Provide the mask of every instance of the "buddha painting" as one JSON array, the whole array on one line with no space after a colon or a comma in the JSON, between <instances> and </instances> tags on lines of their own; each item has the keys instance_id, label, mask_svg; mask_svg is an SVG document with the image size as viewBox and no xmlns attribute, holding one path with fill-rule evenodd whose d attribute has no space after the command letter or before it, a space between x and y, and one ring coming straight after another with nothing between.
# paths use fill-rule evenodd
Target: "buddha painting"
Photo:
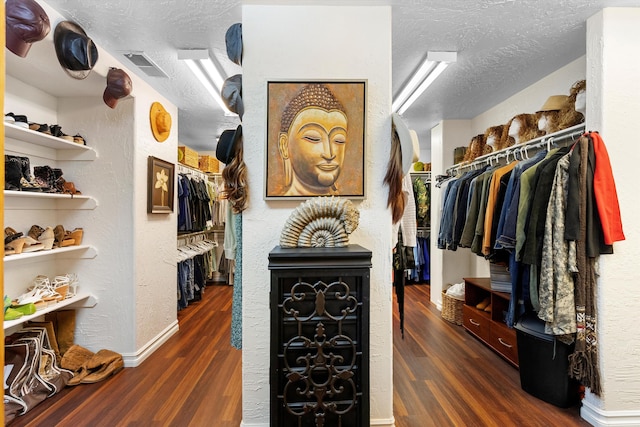
<instances>
[{"instance_id":1,"label":"buddha painting","mask_svg":"<svg viewBox=\"0 0 640 427\"><path fill-rule=\"evenodd\" d=\"M364 84L351 83L351 87L344 87L350 83L269 83L269 130L267 176L267 197L300 198L331 195L353 197L363 196L363 174Z\"/></svg>"}]
</instances>

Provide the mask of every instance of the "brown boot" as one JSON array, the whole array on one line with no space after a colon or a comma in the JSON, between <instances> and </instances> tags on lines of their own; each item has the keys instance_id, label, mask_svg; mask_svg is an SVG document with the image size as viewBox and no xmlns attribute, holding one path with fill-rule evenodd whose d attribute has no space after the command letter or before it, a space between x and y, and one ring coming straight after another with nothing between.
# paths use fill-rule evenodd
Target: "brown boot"
<instances>
[{"instance_id":1,"label":"brown boot","mask_svg":"<svg viewBox=\"0 0 640 427\"><path fill-rule=\"evenodd\" d=\"M70 347L74 344L75 330L75 310L61 310L45 314L45 321L53 321L60 354L62 357Z\"/></svg>"}]
</instances>

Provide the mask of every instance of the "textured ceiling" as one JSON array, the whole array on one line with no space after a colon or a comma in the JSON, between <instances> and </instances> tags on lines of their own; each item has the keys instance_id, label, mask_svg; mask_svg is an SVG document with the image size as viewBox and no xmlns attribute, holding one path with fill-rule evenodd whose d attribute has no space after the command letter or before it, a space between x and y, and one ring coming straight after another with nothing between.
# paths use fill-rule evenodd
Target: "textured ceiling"
<instances>
[{"instance_id":1,"label":"textured ceiling","mask_svg":"<svg viewBox=\"0 0 640 427\"><path fill-rule=\"evenodd\" d=\"M144 51L170 78L151 78L139 72L140 76L179 107L179 141L199 151L213 150L217 136L225 129L235 127L239 122L237 116L227 118L177 58L177 49L208 48L228 76L242 72L241 68L227 59L224 38L228 26L242 19L241 4L273 4L392 5L393 19L393 94L397 94L425 57L428 51L458 51L457 63L447 69L404 115L410 127L415 129L423 142L429 141L429 130L442 119L469 119L497 104L553 71L567 64L585 53L586 20L605 6L640 6L640 0L472 0L309 1L161 0L44 0L68 19L78 22L100 46L116 56L121 52Z\"/></svg>"}]
</instances>

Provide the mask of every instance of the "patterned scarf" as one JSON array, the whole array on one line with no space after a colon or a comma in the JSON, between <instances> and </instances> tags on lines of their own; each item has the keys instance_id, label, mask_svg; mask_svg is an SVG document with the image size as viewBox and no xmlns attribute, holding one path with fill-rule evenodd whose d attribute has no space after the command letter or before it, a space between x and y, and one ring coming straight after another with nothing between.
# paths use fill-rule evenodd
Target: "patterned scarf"
<instances>
[{"instance_id":1,"label":"patterned scarf","mask_svg":"<svg viewBox=\"0 0 640 427\"><path fill-rule=\"evenodd\" d=\"M583 135L578 143L580 158L579 183L579 221L580 225L579 238L576 243L576 252L577 272L575 281L576 327L577 325L576 343L574 353L569 356L569 364L570 376L581 382L584 386L589 387L592 393L600 396L601 386L598 362L596 329L597 330L595 297L597 280L596 267L597 258L588 257L586 245L587 227L587 199L593 190L592 186L588 186L589 161L588 161L590 138Z\"/></svg>"}]
</instances>

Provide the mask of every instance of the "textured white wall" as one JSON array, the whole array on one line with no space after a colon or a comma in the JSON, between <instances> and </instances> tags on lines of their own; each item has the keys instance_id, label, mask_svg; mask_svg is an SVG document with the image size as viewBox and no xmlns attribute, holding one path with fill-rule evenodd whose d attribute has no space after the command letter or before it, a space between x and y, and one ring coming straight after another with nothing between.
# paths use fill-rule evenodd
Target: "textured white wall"
<instances>
[{"instance_id":1,"label":"textured white wall","mask_svg":"<svg viewBox=\"0 0 640 427\"><path fill-rule=\"evenodd\" d=\"M476 276L473 267L474 255L467 249L461 248L455 251L437 249L437 239L441 215L442 198L444 194L443 190L434 186L436 182L434 178L431 189L432 199L432 224L438 224L437 228L432 226L432 237L430 241L432 258L431 259L432 272L431 277L431 300L441 309L441 290L453 284L462 282L462 278ZM432 177L443 174L447 168L453 163L453 154L455 147L461 146L469 138L470 126L470 120L445 120L432 130L431 138L432 142ZM434 267L438 273L434 275ZM437 263L442 265L436 267Z\"/></svg>"},{"instance_id":2,"label":"textured white wall","mask_svg":"<svg viewBox=\"0 0 640 427\"><path fill-rule=\"evenodd\" d=\"M146 211L147 189L147 155L153 155L175 164L177 156L177 108L111 55L99 47L100 57L90 76L85 81L75 81L83 97L71 91L64 97L56 97L21 82L18 76L8 78L5 110L28 115L30 120L41 123L60 124L67 134L80 133L97 152L97 158L92 162L50 161L33 156L32 166L46 164L62 168L66 180L73 181L83 194L92 196L98 201L96 209L89 211L13 211L10 216L11 222L27 230L31 224L50 225L62 224L67 228L84 227L83 244L95 245L98 255L93 259L47 261L21 264L7 272L10 282L26 286L36 274L51 274L78 273L82 290L91 292L98 300L96 307L77 310L76 342L94 351L105 348L122 353L128 366L137 364L164 339L176 330L176 215L148 215ZM101 99L109 66L126 69L133 82L132 96L120 101L115 109L108 108ZM149 111L152 100L161 102L174 119L173 128L168 140L161 144L154 140L150 130ZM43 70L35 67L29 72L60 74L60 66L54 58ZM52 27L65 18L45 3L39 0L51 20ZM53 50L53 31L37 46ZM99 82L90 92L86 87Z\"/></svg>"},{"instance_id":3,"label":"textured white wall","mask_svg":"<svg viewBox=\"0 0 640 427\"><path fill-rule=\"evenodd\" d=\"M534 113L541 108L549 96L556 95L569 95L569 90L574 83L585 78L586 57L582 56L545 77L471 120L472 135L484 133L488 127L507 123L513 116L523 113Z\"/></svg>"},{"instance_id":4,"label":"textured white wall","mask_svg":"<svg viewBox=\"0 0 640 427\"><path fill-rule=\"evenodd\" d=\"M637 133L633 125L640 123L640 55L638 51L638 41L640 37L640 8L613 8L604 10L587 21L587 129L599 130L607 147L615 179L626 240L614 244L614 255L600 256L600 278L598 282L598 329L601 375L604 393L600 399L590 394L586 397L582 415L595 425L621 425L624 419L627 425L638 425L640 421L640 337L634 325L634 320L640 307L640 287L635 286L640 276L637 266L640 255L640 224L637 213L637 169L640 162L640 152L636 145Z\"/></svg>"},{"instance_id":5,"label":"textured white wall","mask_svg":"<svg viewBox=\"0 0 640 427\"><path fill-rule=\"evenodd\" d=\"M381 425L392 425L392 389L391 218L386 206L387 189L383 185L390 144L391 66L391 9L387 7L316 7L258 6L244 5L243 10L243 39L245 48L243 62L243 95L245 106L243 125L245 162L249 171L250 205L243 215L243 425L269 425L269 369L270 329L268 253L278 244L282 225L299 202L263 201L266 134L266 84L268 80L297 79L307 80L330 79L355 79L368 81L366 129L366 200L355 202L360 211L360 225L349 241L372 250L371 291L371 340L370 354L371 420Z\"/></svg>"}]
</instances>

